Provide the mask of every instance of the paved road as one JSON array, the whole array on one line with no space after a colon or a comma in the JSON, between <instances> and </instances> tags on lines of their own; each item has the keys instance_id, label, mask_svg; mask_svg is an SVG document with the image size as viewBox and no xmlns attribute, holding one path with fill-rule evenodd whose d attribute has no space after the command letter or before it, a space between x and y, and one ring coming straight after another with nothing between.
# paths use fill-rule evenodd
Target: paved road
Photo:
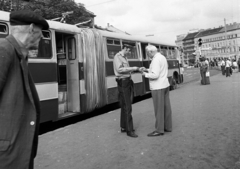
<instances>
[{"instance_id":1,"label":"paved road","mask_svg":"<svg viewBox=\"0 0 240 169\"><path fill-rule=\"evenodd\" d=\"M170 92L171 101L173 113L173 132L167 133L163 136L152 138L147 137L148 133L154 130L154 118L153 107L151 98L137 103L133 105L133 119L138 138L131 138L119 132L119 109L60 129L44 134L40 136L39 149L37 157L35 161L35 169L235 169L240 168L240 136L239 132L240 126L240 106L239 102L240 98L240 73L235 73L229 79L219 74L211 77L211 85L200 85L198 80L181 86L176 90Z\"/></svg>"}]
</instances>

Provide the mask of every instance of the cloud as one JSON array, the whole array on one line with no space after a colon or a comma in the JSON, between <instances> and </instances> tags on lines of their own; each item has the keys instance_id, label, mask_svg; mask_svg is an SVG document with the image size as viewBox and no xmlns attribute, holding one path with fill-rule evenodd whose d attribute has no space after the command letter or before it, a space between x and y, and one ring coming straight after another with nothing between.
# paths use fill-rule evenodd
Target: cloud
<instances>
[{"instance_id":1,"label":"cloud","mask_svg":"<svg viewBox=\"0 0 240 169\"><path fill-rule=\"evenodd\" d=\"M168 41L174 42L178 34L186 34L191 29L204 29L218 27L224 24L223 18L226 18L228 23L235 21L240 22L240 0L230 0L226 1L220 0L112 0L114 1L106 0L82 0L80 1L86 5L86 8L93 12L97 15L95 19L97 25L106 27L108 22L109 23L119 29L130 33L131 34L141 35L154 34L154 36L158 36ZM95 6L90 6L93 4L100 4ZM77 1L81 0L74 0Z\"/></svg>"},{"instance_id":2,"label":"cloud","mask_svg":"<svg viewBox=\"0 0 240 169\"><path fill-rule=\"evenodd\" d=\"M213 0L208 3L208 7L206 4L205 7L204 14L206 17L213 18L221 18L219 19L230 17L234 17L238 18L239 17L239 13L240 1L236 0L222 1ZM214 6L220 6L216 8L209 8Z\"/></svg>"},{"instance_id":3,"label":"cloud","mask_svg":"<svg viewBox=\"0 0 240 169\"><path fill-rule=\"evenodd\" d=\"M132 8L127 2L127 0L120 0L104 1L97 3L96 2L97 1L89 0L91 1L87 3L91 4L90 3L94 5L89 5L89 10L94 9L96 15L107 16L112 16L117 17L126 15L131 9ZM86 5L87 10L88 9L88 5ZM95 5L94 4L95 1Z\"/></svg>"},{"instance_id":4,"label":"cloud","mask_svg":"<svg viewBox=\"0 0 240 169\"><path fill-rule=\"evenodd\" d=\"M155 12L154 13L152 17L153 21L158 22L186 22L192 19L191 11L190 11L183 9L176 9L176 7L172 7L161 11L157 11Z\"/></svg>"}]
</instances>

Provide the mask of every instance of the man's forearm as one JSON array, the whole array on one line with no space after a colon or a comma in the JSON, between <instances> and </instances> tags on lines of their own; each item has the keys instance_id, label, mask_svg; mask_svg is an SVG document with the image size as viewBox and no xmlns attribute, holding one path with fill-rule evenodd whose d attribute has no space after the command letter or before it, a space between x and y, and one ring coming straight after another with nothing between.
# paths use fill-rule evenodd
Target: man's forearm
<instances>
[{"instance_id":1,"label":"man's forearm","mask_svg":"<svg viewBox=\"0 0 240 169\"><path fill-rule=\"evenodd\" d=\"M120 73L129 73L136 70L135 69L134 67L121 67L123 68L119 68L118 71Z\"/></svg>"}]
</instances>

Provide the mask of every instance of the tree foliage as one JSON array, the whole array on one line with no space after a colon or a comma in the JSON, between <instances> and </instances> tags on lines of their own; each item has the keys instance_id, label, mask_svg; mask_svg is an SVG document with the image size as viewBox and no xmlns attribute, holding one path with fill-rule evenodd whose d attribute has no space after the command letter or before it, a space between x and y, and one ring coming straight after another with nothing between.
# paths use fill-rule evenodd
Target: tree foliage
<instances>
[{"instance_id":1,"label":"tree foliage","mask_svg":"<svg viewBox=\"0 0 240 169\"><path fill-rule=\"evenodd\" d=\"M84 6L81 6L77 4L72 0L29 0L29 2L24 2L20 0L12 0L13 4L13 10L23 10L21 9L27 10L31 10L39 14L45 18L50 20L55 18L62 17L62 13L73 11L73 14L68 15L66 18L66 23L73 24L86 21L93 18L94 16L88 12L86 10ZM11 7L10 1L8 0L0 0L0 9L6 11L10 11ZM18 6L16 5L19 4Z\"/></svg>"},{"instance_id":2,"label":"tree foliage","mask_svg":"<svg viewBox=\"0 0 240 169\"><path fill-rule=\"evenodd\" d=\"M11 9L11 5L9 0L0 0L0 10L6 11L10 11Z\"/></svg>"}]
</instances>

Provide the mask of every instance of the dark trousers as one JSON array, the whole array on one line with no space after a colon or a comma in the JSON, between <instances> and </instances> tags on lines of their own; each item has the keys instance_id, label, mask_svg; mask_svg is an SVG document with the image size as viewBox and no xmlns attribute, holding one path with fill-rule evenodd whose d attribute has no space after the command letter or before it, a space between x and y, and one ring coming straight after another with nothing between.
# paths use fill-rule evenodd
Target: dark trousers
<instances>
[{"instance_id":1,"label":"dark trousers","mask_svg":"<svg viewBox=\"0 0 240 169\"><path fill-rule=\"evenodd\" d=\"M118 86L119 96L119 100L121 107L121 108L120 127L126 129L127 132L129 132L133 131L133 127L132 110L131 95L133 82L132 81L130 78L127 78L123 80L117 80Z\"/></svg>"},{"instance_id":2,"label":"dark trousers","mask_svg":"<svg viewBox=\"0 0 240 169\"><path fill-rule=\"evenodd\" d=\"M202 85L206 85L206 71L204 71L200 70L201 78L201 83Z\"/></svg>"},{"instance_id":3,"label":"dark trousers","mask_svg":"<svg viewBox=\"0 0 240 169\"><path fill-rule=\"evenodd\" d=\"M230 77L230 67L226 67L226 77Z\"/></svg>"},{"instance_id":4,"label":"dark trousers","mask_svg":"<svg viewBox=\"0 0 240 169\"><path fill-rule=\"evenodd\" d=\"M29 169L34 169L34 159L32 157L30 160Z\"/></svg>"},{"instance_id":5,"label":"dark trousers","mask_svg":"<svg viewBox=\"0 0 240 169\"><path fill-rule=\"evenodd\" d=\"M154 109L156 120L155 125L156 131L160 133L164 133L165 129L167 131L172 131L172 113L170 101L169 94L169 87L166 88L157 90L153 90L151 91L153 100Z\"/></svg>"},{"instance_id":6,"label":"dark trousers","mask_svg":"<svg viewBox=\"0 0 240 169\"><path fill-rule=\"evenodd\" d=\"M225 75L225 66L221 66L222 75Z\"/></svg>"},{"instance_id":7,"label":"dark trousers","mask_svg":"<svg viewBox=\"0 0 240 169\"><path fill-rule=\"evenodd\" d=\"M238 70L240 73L240 64L238 64Z\"/></svg>"}]
</instances>

